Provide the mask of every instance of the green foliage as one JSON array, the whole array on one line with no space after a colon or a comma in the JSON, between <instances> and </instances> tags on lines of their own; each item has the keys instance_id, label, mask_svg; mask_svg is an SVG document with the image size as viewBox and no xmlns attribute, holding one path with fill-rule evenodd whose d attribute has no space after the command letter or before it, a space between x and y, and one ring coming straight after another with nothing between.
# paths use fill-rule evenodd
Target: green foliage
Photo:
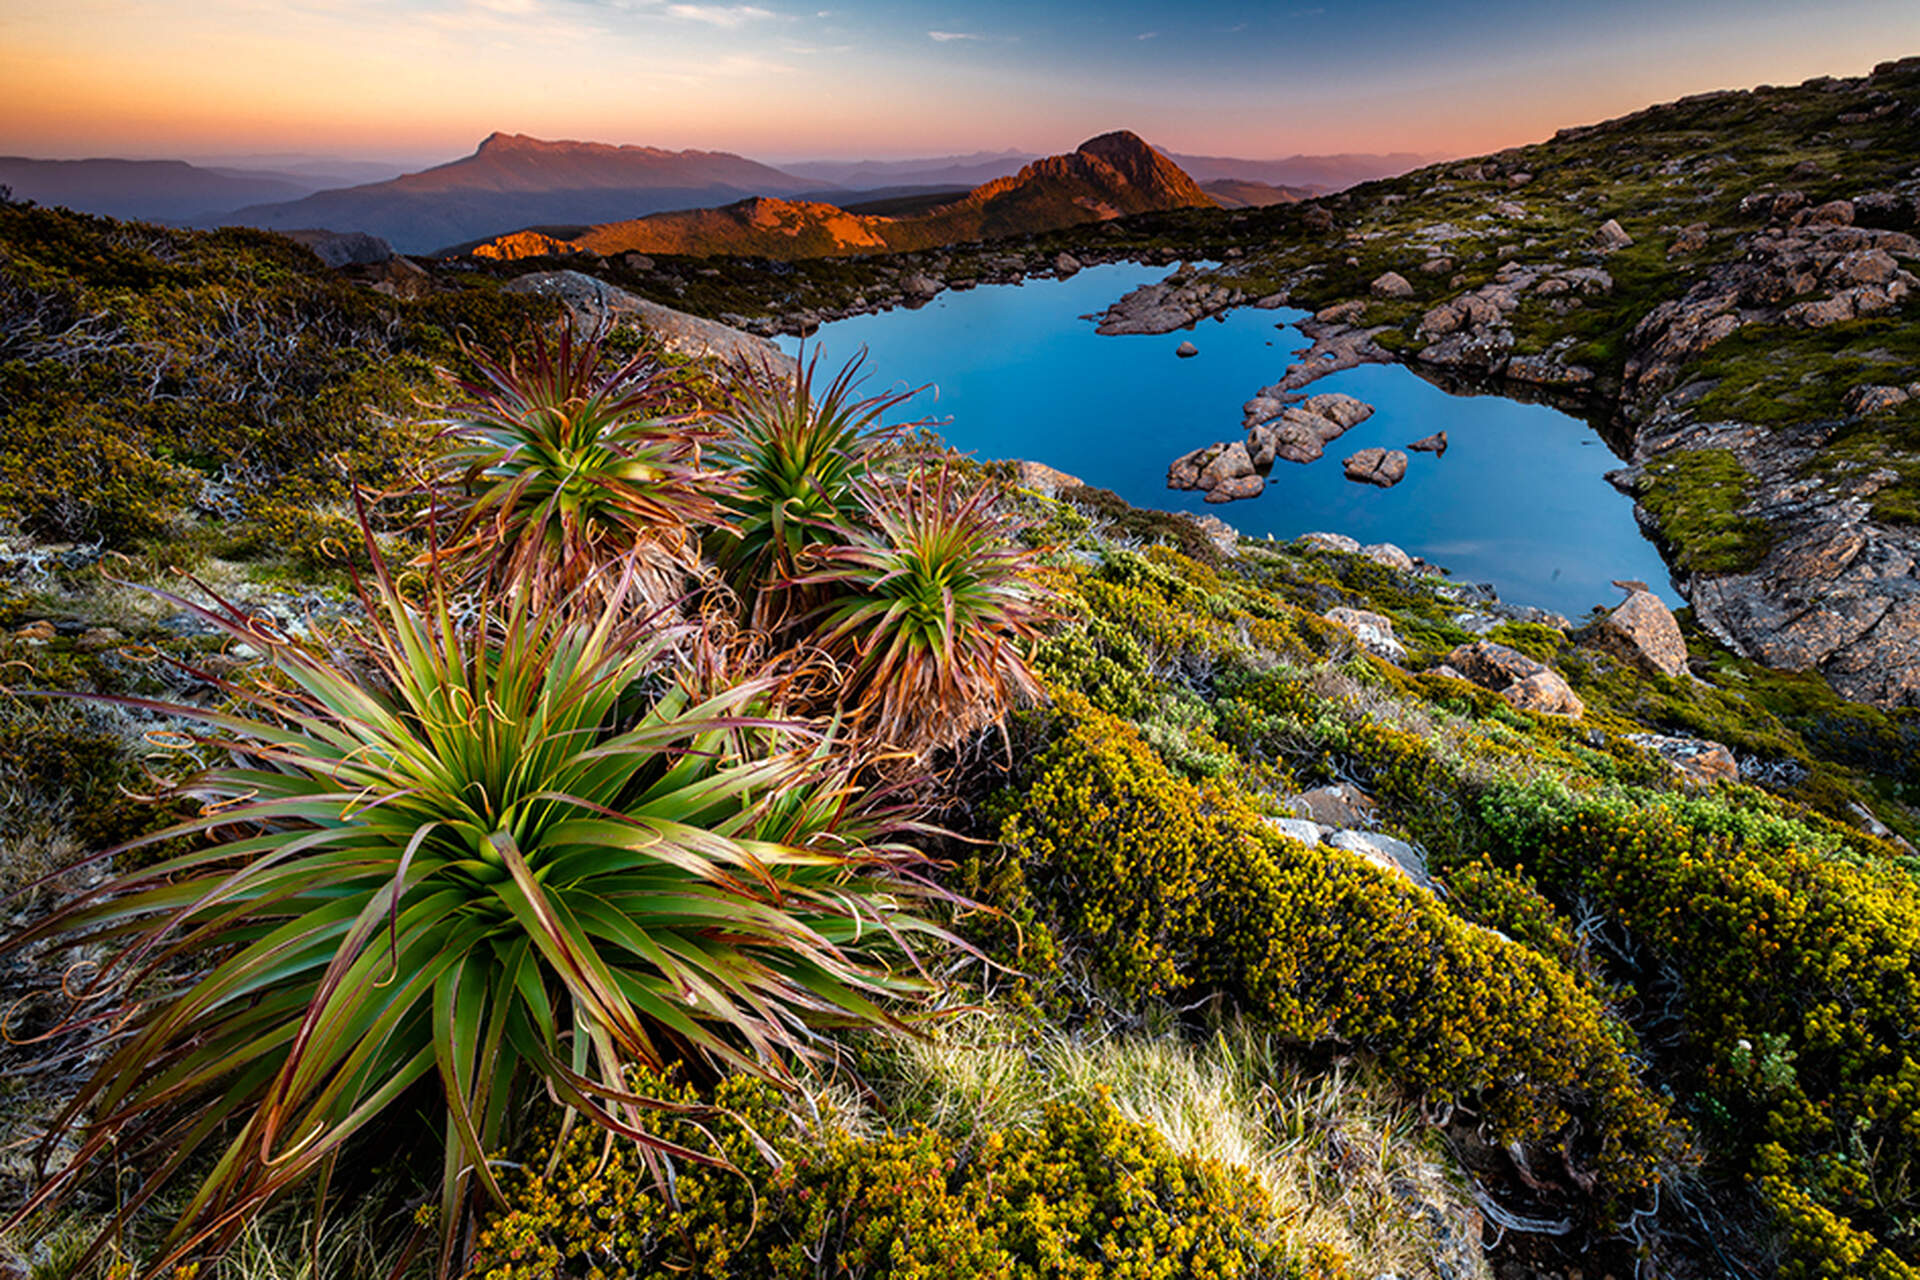
<instances>
[{"instance_id":1,"label":"green foliage","mask_svg":"<svg viewBox=\"0 0 1920 1280\"><path fill-rule=\"evenodd\" d=\"M618 1280L677 1275L732 1280L792 1280L823 1275L895 1280L937 1280L960 1275L1010 1280L1164 1280L1187 1276L1336 1280L1350 1274L1345 1259L1321 1249L1289 1257L1262 1188L1240 1170L1176 1154L1155 1130L1127 1120L1102 1096L1090 1106L1050 1104L1037 1130L987 1129L963 1147L927 1128L860 1138L824 1118L820 1133L809 1134L780 1112L770 1089L738 1077L721 1084L704 1130L687 1121L670 1121L672 1135L688 1147L711 1142L733 1169L686 1168L674 1182L674 1203L665 1202L627 1146L606 1146L583 1129L547 1140L507 1181L508 1207L481 1232L474 1274L479 1280L542 1280L558 1274L587 1274ZM649 1077L635 1087L690 1107L699 1101L692 1092Z\"/></svg>"},{"instance_id":2,"label":"green foliage","mask_svg":"<svg viewBox=\"0 0 1920 1280\"><path fill-rule=\"evenodd\" d=\"M1035 763L1032 785L1001 827L1003 856L1019 874L977 864L978 888L1040 921L1069 951L1085 949L1090 968L1124 996L1226 994L1251 1015L1302 1041L1360 1045L1376 1053L1395 1078L1438 1099L1476 1099L1506 1139L1569 1145L1570 1157L1591 1168L1601 1215L1622 1213L1677 1154L1663 1104L1642 1085L1629 1055L1633 1037L1563 968L1542 954L1461 922L1430 896L1341 851L1303 848L1272 833L1243 798L1228 790L1196 787L1172 774L1130 727L1069 697L1060 702L1068 722Z\"/></svg>"},{"instance_id":3,"label":"green foliage","mask_svg":"<svg viewBox=\"0 0 1920 1280\"><path fill-rule=\"evenodd\" d=\"M201 816L146 840L203 835L204 845L96 886L14 937L8 947L107 948L106 959L75 992L75 1019L116 1033L48 1138L74 1142L30 1208L58 1205L109 1152L143 1171L116 1223L177 1179L200 1178L154 1268L228 1246L259 1207L316 1176L324 1183L350 1142L396 1124L403 1096L429 1097L446 1152L439 1207L448 1258L475 1190L499 1193L489 1160L535 1081L580 1114L656 1153L677 1150L647 1128L656 1103L626 1089L629 1066L747 1072L780 1082L817 1049L811 1027L898 1023L881 1004L924 991L923 979L894 967L900 947L924 926L905 911L918 892L897 874L915 855L885 840L889 820L860 806L838 755L757 717L764 686L744 682L701 700L680 687L662 664L672 637L525 606L457 627L440 593L416 613L383 575L340 659L295 645L235 611L199 612L207 622L268 652L280 684L238 689L239 711L141 704L199 724L246 763L209 772L186 789L209 803Z\"/></svg>"},{"instance_id":4,"label":"green foliage","mask_svg":"<svg viewBox=\"0 0 1920 1280\"><path fill-rule=\"evenodd\" d=\"M782 612L775 604L783 585L800 571L806 551L817 545L840 544L862 518L859 488L872 480L877 451L893 433L881 430L880 418L912 393L895 393L855 399L865 353L847 362L822 392L814 389L819 349L788 383L766 369L735 386L719 419L720 433L712 451L715 463L734 472L737 488L728 496L736 527L717 531L710 539L737 592L754 602L755 616L770 617Z\"/></svg>"},{"instance_id":5,"label":"green foliage","mask_svg":"<svg viewBox=\"0 0 1920 1280\"><path fill-rule=\"evenodd\" d=\"M1674 562L1687 571L1705 574L1738 573L1754 568L1771 548L1771 535L1764 521L1741 512L1748 502L1749 481L1744 467L1728 449L1699 449L1674 452L1649 461L1635 492L1640 503L1655 519L1661 540L1671 547Z\"/></svg>"},{"instance_id":6,"label":"green foliage","mask_svg":"<svg viewBox=\"0 0 1920 1280\"><path fill-rule=\"evenodd\" d=\"M1851 1225L1905 1251L1920 1223L1920 1189L1910 1176L1920 1135L1920 1054L1912 1035L1920 1009L1920 890L1907 872L1843 854L1835 834L1714 797L1692 799L1634 791L1577 793L1545 783L1526 788L1496 787L1482 801L1482 817L1496 838L1495 857L1533 876L1562 902L1577 897L1597 903L1650 952L1648 965L1670 975L1685 994L1678 1009L1685 1031L1677 1066L1732 1118L1724 1140L1749 1149L1766 1142L1792 1154L1770 1171Z\"/></svg>"}]
</instances>

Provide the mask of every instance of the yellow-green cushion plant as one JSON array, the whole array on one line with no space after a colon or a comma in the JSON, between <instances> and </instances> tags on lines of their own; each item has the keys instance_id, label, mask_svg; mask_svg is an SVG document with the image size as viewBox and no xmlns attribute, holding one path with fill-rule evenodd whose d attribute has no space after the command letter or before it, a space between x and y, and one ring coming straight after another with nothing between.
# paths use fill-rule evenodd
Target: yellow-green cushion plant
<instances>
[{"instance_id":1,"label":"yellow-green cushion plant","mask_svg":"<svg viewBox=\"0 0 1920 1280\"><path fill-rule=\"evenodd\" d=\"M265 650L279 677L272 686L234 689L236 713L148 705L204 725L206 748L241 760L197 779L205 816L149 838L198 834L202 848L98 884L10 942L11 950L45 944L54 956L103 957L77 991L73 1025L99 1035L101 1056L46 1140L62 1160L28 1208L53 1208L111 1157L144 1173L123 1201L120 1221L181 1178L199 1179L152 1269L227 1247L261 1206L301 1182L325 1183L349 1141L414 1116L423 1097L444 1115L443 1267L450 1266L472 1198L498 1190L492 1164L529 1089L543 1090L583 1117L646 1148L676 1149L650 1131L650 1101L626 1087L629 1069L685 1063L699 1076L738 1071L785 1083L817 1047L822 1025L896 1025L891 1004L924 991L908 945L929 928L911 914L910 851L889 842L886 817L863 812L832 752L757 717L752 683L696 700L661 666L668 639L622 630L617 606L595 619L531 611L523 601L461 626L439 592L416 612L382 573L364 624L333 657L295 643L226 607L199 617Z\"/></svg>"}]
</instances>

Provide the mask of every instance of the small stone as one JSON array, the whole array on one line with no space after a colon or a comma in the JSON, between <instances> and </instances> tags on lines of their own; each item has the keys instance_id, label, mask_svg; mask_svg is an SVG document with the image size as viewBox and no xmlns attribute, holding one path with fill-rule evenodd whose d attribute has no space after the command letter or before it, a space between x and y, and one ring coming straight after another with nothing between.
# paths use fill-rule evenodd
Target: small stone
<instances>
[{"instance_id":1,"label":"small stone","mask_svg":"<svg viewBox=\"0 0 1920 1280\"><path fill-rule=\"evenodd\" d=\"M1397 665L1403 664L1406 659L1406 650L1396 637L1391 619L1374 612L1341 606L1330 610L1324 615L1328 620L1351 631L1361 646L1371 653Z\"/></svg>"},{"instance_id":2,"label":"small stone","mask_svg":"<svg viewBox=\"0 0 1920 1280\"><path fill-rule=\"evenodd\" d=\"M1300 536L1298 541L1316 549L1357 555L1361 550L1361 545L1354 539L1343 534L1324 532L1311 532Z\"/></svg>"},{"instance_id":3,"label":"small stone","mask_svg":"<svg viewBox=\"0 0 1920 1280\"><path fill-rule=\"evenodd\" d=\"M1602 646L1647 671L1678 679L1687 673L1688 654L1682 633L1671 611L1651 592L1640 590L1631 592L1626 600L1596 627L1595 637Z\"/></svg>"},{"instance_id":4,"label":"small stone","mask_svg":"<svg viewBox=\"0 0 1920 1280\"><path fill-rule=\"evenodd\" d=\"M1609 219L1593 232L1592 245L1598 252L1611 253L1630 246L1634 243L1632 238L1624 229L1616 219Z\"/></svg>"},{"instance_id":5,"label":"small stone","mask_svg":"<svg viewBox=\"0 0 1920 1280\"><path fill-rule=\"evenodd\" d=\"M1401 875L1424 887L1432 887L1424 856L1409 843L1377 832L1345 828L1333 832L1324 839L1325 845L1357 854L1385 870Z\"/></svg>"},{"instance_id":6,"label":"small stone","mask_svg":"<svg viewBox=\"0 0 1920 1280\"><path fill-rule=\"evenodd\" d=\"M1414 568L1412 557L1397 545L1383 542L1369 545L1362 548L1362 554L1367 558L1388 567L1405 572L1412 572Z\"/></svg>"},{"instance_id":7,"label":"small stone","mask_svg":"<svg viewBox=\"0 0 1920 1280\"><path fill-rule=\"evenodd\" d=\"M1668 247L1667 254L1668 258L1697 253L1706 248L1709 241L1709 225L1705 222L1697 222L1683 227Z\"/></svg>"},{"instance_id":8,"label":"small stone","mask_svg":"<svg viewBox=\"0 0 1920 1280\"><path fill-rule=\"evenodd\" d=\"M1737 759L1725 745L1709 740L1643 733L1629 735L1629 740L1666 760L1683 780L1693 785L1708 786L1721 781L1737 781L1740 775Z\"/></svg>"},{"instance_id":9,"label":"small stone","mask_svg":"<svg viewBox=\"0 0 1920 1280\"><path fill-rule=\"evenodd\" d=\"M1387 271L1371 282L1370 291L1373 296L1390 299L1411 298L1414 294L1413 286L1403 276L1395 272Z\"/></svg>"},{"instance_id":10,"label":"small stone","mask_svg":"<svg viewBox=\"0 0 1920 1280\"><path fill-rule=\"evenodd\" d=\"M654 270L656 264L652 258L636 251L630 251L620 255L620 260L625 267L636 272L649 272Z\"/></svg>"},{"instance_id":11,"label":"small stone","mask_svg":"<svg viewBox=\"0 0 1920 1280\"><path fill-rule=\"evenodd\" d=\"M1408 463L1407 455L1402 451L1371 448L1362 450L1344 460L1343 465L1347 479L1387 488L1393 487L1404 478Z\"/></svg>"},{"instance_id":12,"label":"small stone","mask_svg":"<svg viewBox=\"0 0 1920 1280\"><path fill-rule=\"evenodd\" d=\"M1176 356L1183 358L1190 358L1198 355L1198 348L1192 341L1188 340L1179 344L1175 351Z\"/></svg>"},{"instance_id":13,"label":"small stone","mask_svg":"<svg viewBox=\"0 0 1920 1280\"><path fill-rule=\"evenodd\" d=\"M1501 696L1518 709L1573 718L1584 716L1584 704L1559 675L1551 670L1543 670L1499 691Z\"/></svg>"},{"instance_id":14,"label":"small stone","mask_svg":"<svg viewBox=\"0 0 1920 1280\"><path fill-rule=\"evenodd\" d=\"M1408 445L1409 450L1434 453L1437 457L1445 454L1448 447L1448 436L1444 430L1423 438Z\"/></svg>"},{"instance_id":15,"label":"small stone","mask_svg":"<svg viewBox=\"0 0 1920 1280\"><path fill-rule=\"evenodd\" d=\"M1076 274L1082 269L1082 265L1076 257L1063 251L1054 260L1054 268L1061 277L1069 277Z\"/></svg>"}]
</instances>

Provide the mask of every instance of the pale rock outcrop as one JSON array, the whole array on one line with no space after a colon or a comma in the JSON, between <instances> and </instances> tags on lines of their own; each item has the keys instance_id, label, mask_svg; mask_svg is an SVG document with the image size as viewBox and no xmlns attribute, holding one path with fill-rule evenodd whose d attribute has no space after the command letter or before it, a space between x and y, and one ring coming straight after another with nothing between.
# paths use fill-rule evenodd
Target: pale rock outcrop
<instances>
[{"instance_id":1,"label":"pale rock outcrop","mask_svg":"<svg viewBox=\"0 0 1920 1280\"><path fill-rule=\"evenodd\" d=\"M1671 611L1651 592L1640 590L1630 593L1627 599L1596 626L1593 635L1598 644L1646 671L1677 678L1687 675L1688 653L1682 633Z\"/></svg>"},{"instance_id":2,"label":"pale rock outcrop","mask_svg":"<svg viewBox=\"0 0 1920 1280\"><path fill-rule=\"evenodd\" d=\"M1542 670L1499 691L1501 696L1518 709L1552 715L1579 718L1585 714L1584 704L1560 675L1550 670Z\"/></svg>"},{"instance_id":3,"label":"pale rock outcrop","mask_svg":"<svg viewBox=\"0 0 1920 1280\"><path fill-rule=\"evenodd\" d=\"M1344 829L1331 832L1323 838L1322 844L1361 856L1382 869L1404 877L1425 888L1432 888L1432 883L1424 856L1412 845L1403 840L1374 831L1355 829Z\"/></svg>"},{"instance_id":4,"label":"pale rock outcrop","mask_svg":"<svg viewBox=\"0 0 1920 1280\"><path fill-rule=\"evenodd\" d=\"M1412 572L1415 567L1412 557L1396 544L1382 542L1365 546L1361 550L1361 554L1375 562L1405 572Z\"/></svg>"},{"instance_id":5,"label":"pale rock outcrop","mask_svg":"<svg viewBox=\"0 0 1920 1280\"><path fill-rule=\"evenodd\" d=\"M1325 615L1326 619L1351 631L1359 644L1369 652L1397 665L1404 663L1407 655L1404 645L1397 639L1391 619L1374 612L1342 606L1331 609Z\"/></svg>"},{"instance_id":6,"label":"pale rock outcrop","mask_svg":"<svg viewBox=\"0 0 1920 1280\"><path fill-rule=\"evenodd\" d=\"M1016 460L1015 465L1015 479L1019 485L1052 499L1068 489L1084 487L1084 482L1077 477L1043 463L1029 460Z\"/></svg>"},{"instance_id":7,"label":"pale rock outcrop","mask_svg":"<svg viewBox=\"0 0 1920 1280\"><path fill-rule=\"evenodd\" d=\"M694 358L711 357L755 371L767 371L779 377L791 377L798 365L769 340L647 300L579 272L557 271L522 275L504 286L507 292L558 298L566 307L577 330L590 334L603 326L634 325L647 331L669 352Z\"/></svg>"},{"instance_id":8,"label":"pale rock outcrop","mask_svg":"<svg viewBox=\"0 0 1920 1280\"><path fill-rule=\"evenodd\" d=\"M1629 741L1663 758L1685 782L1698 786L1709 786L1718 782L1739 780L1739 765L1737 759L1725 745L1709 740L1644 733L1628 735Z\"/></svg>"}]
</instances>

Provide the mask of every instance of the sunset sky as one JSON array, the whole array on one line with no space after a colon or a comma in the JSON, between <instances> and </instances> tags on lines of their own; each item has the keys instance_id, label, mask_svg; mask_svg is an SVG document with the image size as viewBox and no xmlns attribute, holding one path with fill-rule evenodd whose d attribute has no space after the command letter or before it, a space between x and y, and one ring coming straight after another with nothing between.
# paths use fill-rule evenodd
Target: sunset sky
<instances>
[{"instance_id":1,"label":"sunset sky","mask_svg":"<svg viewBox=\"0 0 1920 1280\"><path fill-rule=\"evenodd\" d=\"M1442 3L1154 3L1096 0L1072 3L586 0L0 0L0 153L40 156L204 156L302 152L418 163L453 159L495 129L549 137L738 151L762 159L921 155L1005 147L1056 152L1107 128L1130 127L1169 150L1254 157L1345 151L1482 152L1691 92L1866 71L1877 61L1920 51L1920 4L1912 0L1771 0Z\"/></svg>"}]
</instances>

